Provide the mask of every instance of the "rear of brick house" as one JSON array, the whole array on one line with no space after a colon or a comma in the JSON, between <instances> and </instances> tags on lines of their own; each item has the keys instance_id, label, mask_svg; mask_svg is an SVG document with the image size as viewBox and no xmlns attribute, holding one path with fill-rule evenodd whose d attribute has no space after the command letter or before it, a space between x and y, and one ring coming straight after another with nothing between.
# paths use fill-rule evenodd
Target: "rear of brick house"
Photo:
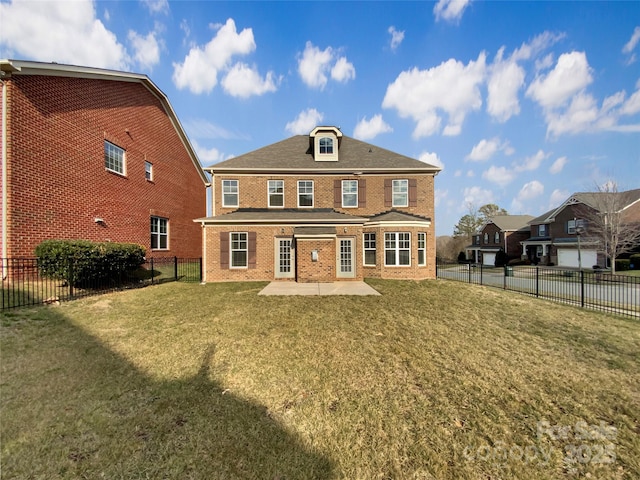
<instances>
[{"instance_id":1,"label":"rear of brick house","mask_svg":"<svg viewBox=\"0 0 640 480\"><path fill-rule=\"evenodd\" d=\"M435 261L434 180L439 168L346 136L335 126L316 127L309 135L298 135L206 168L212 175L212 216L196 220L204 227L204 281L278 280L304 282L325 282L359 280L364 278L421 279L435 278Z\"/></svg>"},{"instance_id":2,"label":"rear of brick house","mask_svg":"<svg viewBox=\"0 0 640 480\"><path fill-rule=\"evenodd\" d=\"M138 243L146 248L148 256L200 257L202 253L202 228L192 221L206 213L206 187L208 180L167 98L147 76L99 69L7 60L1 60L2 74L2 246L0 257L31 257L40 241L56 238Z\"/></svg>"}]
</instances>

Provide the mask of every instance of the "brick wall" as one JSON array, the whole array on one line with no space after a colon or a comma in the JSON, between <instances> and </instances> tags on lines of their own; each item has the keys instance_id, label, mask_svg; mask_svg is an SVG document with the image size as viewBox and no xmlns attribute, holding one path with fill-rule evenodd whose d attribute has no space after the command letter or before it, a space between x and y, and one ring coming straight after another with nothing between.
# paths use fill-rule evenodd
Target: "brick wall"
<instances>
[{"instance_id":1,"label":"brick wall","mask_svg":"<svg viewBox=\"0 0 640 480\"><path fill-rule=\"evenodd\" d=\"M198 257L202 255L201 226L191 221L206 214L205 186L160 101L141 84L115 81L26 75L12 77L9 82L8 101L9 247L4 256L32 256L36 245L46 238L66 238L139 243L146 247L150 255L161 256ZM151 252L149 226L151 214L169 218L169 249ZM120 175L107 171L104 165L104 143L105 139L126 150L126 175ZM144 161L153 163L154 182L145 179ZM103 225L93 221L97 217L104 219Z\"/></svg>"}]
</instances>

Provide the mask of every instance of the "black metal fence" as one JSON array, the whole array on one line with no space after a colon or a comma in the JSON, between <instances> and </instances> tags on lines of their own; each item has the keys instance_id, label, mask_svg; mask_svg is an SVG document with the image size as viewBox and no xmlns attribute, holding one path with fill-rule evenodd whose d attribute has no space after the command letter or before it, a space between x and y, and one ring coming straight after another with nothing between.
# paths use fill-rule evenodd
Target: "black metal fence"
<instances>
[{"instance_id":1,"label":"black metal fence","mask_svg":"<svg viewBox=\"0 0 640 480\"><path fill-rule=\"evenodd\" d=\"M437 267L437 277L481 285L491 286L532 295L538 297L573 304L581 307L635 317L640 317L640 277L621 275L614 275L605 271L581 271L559 267L519 266L494 267L480 264L463 264L438 262Z\"/></svg>"},{"instance_id":2,"label":"black metal fence","mask_svg":"<svg viewBox=\"0 0 640 480\"><path fill-rule=\"evenodd\" d=\"M0 259L0 272L2 276L2 294L0 310L32 305L53 304L86 296L174 281L200 282L202 278L202 258L153 257L148 259L138 270L130 272L102 272L95 276L102 279L75 284L61 279L55 279L42 275L36 258L14 258ZM72 271L80 267L75 260L69 260L68 269Z\"/></svg>"}]
</instances>

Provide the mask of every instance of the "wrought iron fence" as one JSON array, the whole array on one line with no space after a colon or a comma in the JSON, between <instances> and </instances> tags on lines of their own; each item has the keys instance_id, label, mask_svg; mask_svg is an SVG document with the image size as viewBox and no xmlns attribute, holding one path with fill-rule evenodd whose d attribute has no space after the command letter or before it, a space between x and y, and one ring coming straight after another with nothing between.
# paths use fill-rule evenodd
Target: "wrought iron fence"
<instances>
[{"instance_id":1,"label":"wrought iron fence","mask_svg":"<svg viewBox=\"0 0 640 480\"><path fill-rule=\"evenodd\" d=\"M202 278L202 258L154 257L148 259L138 270L128 272L116 271L100 271L88 276L92 279L79 282L73 282L44 275L40 270L37 258L12 258L0 259L0 271L2 278L1 310L25 306L57 303L86 296L174 281L200 282ZM87 266L79 264L77 260L70 259L66 269L71 272Z\"/></svg>"},{"instance_id":2,"label":"wrought iron fence","mask_svg":"<svg viewBox=\"0 0 640 480\"><path fill-rule=\"evenodd\" d=\"M581 307L635 317L640 317L640 277L621 275L614 275L606 271L581 271L561 267L515 266L495 267L479 264L463 264L438 262L436 267L439 278L495 287L527 294L537 297L573 304Z\"/></svg>"}]
</instances>

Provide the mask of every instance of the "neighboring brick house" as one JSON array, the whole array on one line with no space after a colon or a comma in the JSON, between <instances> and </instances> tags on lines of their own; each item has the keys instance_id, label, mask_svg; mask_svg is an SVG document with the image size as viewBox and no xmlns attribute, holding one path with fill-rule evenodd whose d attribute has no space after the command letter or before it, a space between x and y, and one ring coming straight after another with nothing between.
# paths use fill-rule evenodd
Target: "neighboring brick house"
<instances>
[{"instance_id":1,"label":"neighboring brick house","mask_svg":"<svg viewBox=\"0 0 640 480\"><path fill-rule=\"evenodd\" d=\"M609 193L587 192L585 193L575 193L559 206L530 221L530 237L521 242L521 253L523 258L535 261L536 257L544 265L553 265L578 268L579 264L578 255L578 238L580 235L580 262L583 267L590 268L595 265L605 267L606 259L599 241L589 234L589 226L585 217L585 208L597 212L598 196ZM640 189L614 193L621 196L625 220L640 222Z\"/></svg>"},{"instance_id":2,"label":"neighboring brick house","mask_svg":"<svg viewBox=\"0 0 640 480\"><path fill-rule=\"evenodd\" d=\"M2 91L2 241L0 257L32 257L36 246L45 239L84 239L95 241L131 242L143 245L150 256L201 257L202 231L192 220L206 214L206 187L208 179L166 96L146 75L82 67L0 59Z\"/></svg>"},{"instance_id":3,"label":"neighboring brick house","mask_svg":"<svg viewBox=\"0 0 640 480\"><path fill-rule=\"evenodd\" d=\"M361 280L367 277L403 279L435 278L434 178L439 168L346 136L336 127L317 127L308 135L298 135L205 169L212 174L213 216L196 220L204 226L204 281L265 280L281 279L302 282L330 282L340 280Z\"/></svg>"},{"instance_id":4,"label":"neighboring brick house","mask_svg":"<svg viewBox=\"0 0 640 480\"><path fill-rule=\"evenodd\" d=\"M467 259L486 265L494 265L496 254L503 249L510 258L520 258L521 248L520 242L529 238L529 226L528 222L534 218L532 215L497 215L486 222L472 238L472 244L466 247L467 253Z\"/></svg>"}]
</instances>

